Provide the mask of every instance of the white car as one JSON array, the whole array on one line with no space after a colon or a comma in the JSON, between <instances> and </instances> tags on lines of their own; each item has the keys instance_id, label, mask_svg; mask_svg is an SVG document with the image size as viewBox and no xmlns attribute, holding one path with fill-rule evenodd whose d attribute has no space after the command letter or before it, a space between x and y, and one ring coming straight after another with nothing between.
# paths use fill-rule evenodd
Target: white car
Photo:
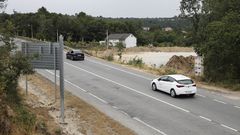
<instances>
[{"instance_id":1,"label":"white car","mask_svg":"<svg viewBox=\"0 0 240 135\"><path fill-rule=\"evenodd\" d=\"M170 97L175 97L179 95L188 95L194 97L197 91L196 84L190 78L183 75L179 75L177 74L175 75L165 75L153 80L152 80L151 84L152 88L152 90L157 91L155 90L160 90L164 92L168 93L172 96Z\"/></svg>"}]
</instances>

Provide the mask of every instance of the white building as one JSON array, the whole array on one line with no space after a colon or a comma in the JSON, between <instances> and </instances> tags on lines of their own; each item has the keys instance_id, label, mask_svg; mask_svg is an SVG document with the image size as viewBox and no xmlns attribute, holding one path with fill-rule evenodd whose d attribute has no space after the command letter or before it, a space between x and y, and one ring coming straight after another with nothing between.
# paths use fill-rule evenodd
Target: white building
<instances>
[{"instance_id":1,"label":"white building","mask_svg":"<svg viewBox=\"0 0 240 135\"><path fill-rule=\"evenodd\" d=\"M200 56L196 56L195 59L195 64L194 69L196 77L197 76L202 76L203 74L204 67L203 66L203 58Z\"/></svg>"},{"instance_id":2,"label":"white building","mask_svg":"<svg viewBox=\"0 0 240 135\"><path fill-rule=\"evenodd\" d=\"M150 27L143 27L141 28L145 31L150 31Z\"/></svg>"},{"instance_id":3,"label":"white building","mask_svg":"<svg viewBox=\"0 0 240 135\"><path fill-rule=\"evenodd\" d=\"M117 43L121 43L127 48L129 48L137 46L137 38L132 34L110 34L108 37L108 39L109 45L114 46L118 45L117 44Z\"/></svg>"},{"instance_id":4,"label":"white building","mask_svg":"<svg viewBox=\"0 0 240 135\"><path fill-rule=\"evenodd\" d=\"M169 27L166 27L162 29L165 30L163 31L169 32L173 31L173 28Z\"/></svg>"}]
</instances>

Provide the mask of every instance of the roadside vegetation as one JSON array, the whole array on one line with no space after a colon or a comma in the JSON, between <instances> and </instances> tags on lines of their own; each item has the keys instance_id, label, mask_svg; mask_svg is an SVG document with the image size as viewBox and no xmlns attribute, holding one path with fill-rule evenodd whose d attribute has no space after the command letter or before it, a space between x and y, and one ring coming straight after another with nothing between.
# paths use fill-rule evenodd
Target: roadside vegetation
<instances>
[{"instance_id":1,"label":"roadside vegetation","mask_svg":"<svg viewBox=\"0 0 240 135\"><path fill-rule=\"evenodd\" d=\"M29 58L25 57L22 53L14 51L15 47L12 41L15 33L14 28L15 28L14 24L10 21L4 20L5 21L0 23L0 41L1 45L0 46L0 135L19 135L40 134L49 135L52 133L48 132L44 118L38 117L41 116L39 112L35 112L33 108L31 108L25 104L24 96L20 93L21 89L18 86L18 78L22 75L32 74L33 70L29 62ZM5 7L6 4L5 1L0 1L0 10Z\"/></svg>"},{"instance_id":2,"label":"roadside vegetation","mask_svg":"<svg viewBox=\"0 0 240 135\"><path fill-rule=\"evenodd\" d=\"M240 13L240 1L238 0L182 0L181 3L181 8L182 16L191 19L193 26L191 32L188 37L189 41L194 47L198 54L204 57L204 81L211 83L218 84L232 88L234 87L235 90L240 90L240 52Z\"/></svg>"}]
</instances>

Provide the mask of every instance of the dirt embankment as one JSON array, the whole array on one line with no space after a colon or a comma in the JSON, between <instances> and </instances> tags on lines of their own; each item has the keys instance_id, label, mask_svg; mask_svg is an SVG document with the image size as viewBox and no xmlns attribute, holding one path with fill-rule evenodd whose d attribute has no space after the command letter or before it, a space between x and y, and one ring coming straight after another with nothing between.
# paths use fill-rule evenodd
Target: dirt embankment
<instances>
[{"instance_id":1,"label":"dirt embankment","mask_svg":"<svg viewBox=\"0 0 240 135\"><path fill-rule=\"evenodd\" d=\"M193 72L194 64L195 60L194 56L190 56L186 57L182 56L178 56L174 55L175 56L171 57L169 61L167 62L166 67L169 68L173 68L173 69L182 71L186 74L192 74Z\"/></svg>"},{"instance_id":2,"label":"dirt embankment","mask_svg":"<svg viewBox=\"0 0 240 135\"><path fill-rule=\"evenodd\" d=\"M135 133L107 116L92 106L77 97L66 91L65 92L65 121L68 124L59 124L60 105L59 96L57 96L57 100L58 101L54 102L54 86L52 82L46 79L40 75L36 74L37 75L30 76L29 83L29 93L28 104L33 107L41 107L47 111L46 113L51 116L51 117L57 126L58 124L61 128L61 133L71 135L82 135L80 134L88 135L134 135ZM21 80L20 83L23 88L24 86L24 80ZM59 92L56 93L59 95Z\"/></svg>"}]
</instances>

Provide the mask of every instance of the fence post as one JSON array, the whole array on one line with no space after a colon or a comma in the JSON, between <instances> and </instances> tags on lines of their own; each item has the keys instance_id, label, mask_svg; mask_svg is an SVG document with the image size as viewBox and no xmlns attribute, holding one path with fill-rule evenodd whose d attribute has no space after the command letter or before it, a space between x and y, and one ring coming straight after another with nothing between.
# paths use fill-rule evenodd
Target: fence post
<instances>
[{"instance_id":1,"label":"fence post","mask_svg":"<svg viewBox=\"0 0 240 135\"><path fill-rule=\"evenodd\" d=\"M56 55L57 51L55 50L58 48L54 47L53 46L54 51L53 49L54 53L54 81L55 95L55 103L57 100L57 85L56 82L57 84L56 79Z\"/></svg>"},{"instance_id":2,"label":"fence post","mask_svg":"<svg viewBox=\"0 0 240 135\"><path fill-rule=\"evenodd\" d=\"M26 91L26 95L28 95L28 85L27 74L25 75L25 79ZM23 44L25 45L25 58L27 55L27 51L28 47L27 43Z\"/></svg>"},{"instance_id":3,"label":"fence post","mask_svg":"<svg viewBox=\"0 0 240 135\"><path fill-rule=\"evenodd\" d=\"M59 48L60 52L59 50L60 62L59 60L60 68L60 98L61 102L60 100L61 109L60 107L61 113L61 122L64 123L65 123L64 120L64 116L65 118L64 113L64 69L63 54L63 47L64 49L63 37L61 34L59 38L60 50Z\"/></svg>"}]
</instances>

